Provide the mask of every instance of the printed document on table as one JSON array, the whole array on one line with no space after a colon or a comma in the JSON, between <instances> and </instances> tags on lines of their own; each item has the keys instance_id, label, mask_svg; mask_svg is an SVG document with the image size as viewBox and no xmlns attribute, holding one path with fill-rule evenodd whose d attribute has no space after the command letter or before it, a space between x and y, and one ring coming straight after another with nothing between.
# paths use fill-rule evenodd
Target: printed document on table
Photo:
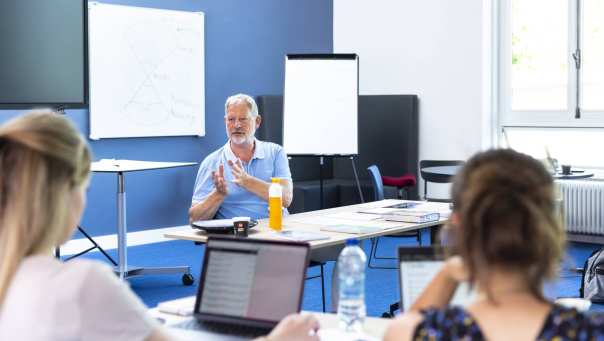
<instances>
[{"instance_id":1,"label":"printed document on table","mask_svg":"<svg viewBox=\"0 0 604 341\"><path fill-rule=\"evenodd\" d=\"M296 241L306 241L323 240L331 238L327 235L316 233L302 231L284 230L285 231L276 232L276 235L284 239Z\"/></svg>"},{"instance_id":2,"label":"printed document on table","mask_svg":"<svg viewBox=\"0 0 604 341\"><path fill-rule=\"evenodd\" d=\"M451 213L451 209L448 203L428 202L422 202L422 203L414 207L412 210L420 211L433 212L439 213L440 217L443 218L447 218L449 217Z\"/></svg>"},{"instance_id":3,"label":"printed document on table","mask_svg":"<svg viewBox=\"0 0 604 341\"><path fill-rule=\"evenodd\" d=\"M326 215L325 217L329 218L344 219L349 220L368 221L381 219L381 215L377 214L369 214L354 212L338 212L340 213L335 213Z\"/></svg>"},{"instance_id":4,"label":"printed document on table","mask_svg":"<svg viewBox=\"0 0 604 341\"><path fill-rule=\"evenodd\" d=\"M372 208L364 209L358 212L359 214L376 215L388 214L398 210L400 210L396 208L386 207L379 207L375 208Z\"/></svg>"},{"instance_id":5,"label":"printed document on table","mask_svg":"<svg viewBox=\"0 0 604 341\"><path fill-rule=\"evenodd\" d=\"M287 220L294 222L311 225L328 226L348 225L355 226L360 226L375 227L383 229L387 229L406 225L405 223L397 222L393 222L381 220L361 221L357 220L343 219L331 218L323 216L317 217L302 217L290 218Z\"/></svg>"}]
</instances>

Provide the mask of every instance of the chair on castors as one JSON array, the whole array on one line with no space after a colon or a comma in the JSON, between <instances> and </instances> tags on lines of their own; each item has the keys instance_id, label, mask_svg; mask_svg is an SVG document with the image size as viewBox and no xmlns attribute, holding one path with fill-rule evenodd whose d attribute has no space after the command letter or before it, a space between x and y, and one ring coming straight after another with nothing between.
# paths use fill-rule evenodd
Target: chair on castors
<instances>
[{"instance_id":1,"label":"chair on castors","mask_svg":"<svg viewBox=\"0 0 604 341\"><path fill-rule=\"evenodd\" d=\"M453 166L460 166L464 164L464 161L456 160L420 160L420 174L424 182L424 200L428 201L439 202L451 202L451 198L440 198L428 197L427 192L427 186L428 182L439 183L452 183L453 174L440 174L429 172L424 171L424 169L430 167Z\"/></svg>"},{"instance_id":2,"label":"chair on castors","mask_svg":"<svg viewBox=\"0 0 604 341\"><path fill-rule=\"evenodd\" d=\"M387 183L384 180L386 177L382 176L377 166L372 164L368 169L372 180L374 192L374 201L384 200L384 185ZM398 178L392 177L387 177L392 181L388 183L396 183L399 194L404 190L407 193L406 198L408 198L408 190L417 183L415 177L411 174L407 174ZM386 267L374 266L371 262L372 258L379 259L396 259L396 257L379 257L376 255L379 242L379 237L374 239L373 238L369 256L368 267L380 269L396 269L396 267ZM415 238L420 246L421 244L421 232L418 230L414 231L406 232L390 236L383 236L386 237L394 237Z\"/></svg>"},{"instance_id":3,"label":"chair on castors","mask_svg":"<svg viewBox=\"0 0 604 341\"><path fill-rule=\"evenodd\" d=\"M410 189L416 186L417 181L415 175L411 174L412 173L408 173L398 177L386 176L382 174L381 179L384 186L391 186L397 188L397 195L399 199L409 199L409 193Z\"/></svg>"}]
</instances>

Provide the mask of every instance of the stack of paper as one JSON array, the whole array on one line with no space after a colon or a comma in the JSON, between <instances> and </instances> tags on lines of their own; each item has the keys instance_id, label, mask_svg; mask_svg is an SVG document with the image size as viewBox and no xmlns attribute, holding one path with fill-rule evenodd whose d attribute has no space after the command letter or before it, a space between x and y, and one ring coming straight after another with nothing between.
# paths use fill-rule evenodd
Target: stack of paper
<instances>
[{"instance_id":1,"label":"stack of paper","mask_svg":"<svg viewBox=\"0 0 604 341\"><path fill-rule=\"evenodd\" d=\"M437 221L440 219L440 215L438 212L428 211L423 211L412 209L401 209L382 215L385 220L394 221L406 222L413 223L424 223L428 222Z\"/></svg>"},{"instance_id":2,"label":"stack of paper","mask_svg":"<svg viewBox=\"0 0 604 341\"><path fill-rule=\"evenodd\" d=\"M417 206L412 209L416 210L425 211L438 212L441 218L447 218L450 216L451 210L449 203L431 202L423 202Z\"/></svg>"}]
</instances>

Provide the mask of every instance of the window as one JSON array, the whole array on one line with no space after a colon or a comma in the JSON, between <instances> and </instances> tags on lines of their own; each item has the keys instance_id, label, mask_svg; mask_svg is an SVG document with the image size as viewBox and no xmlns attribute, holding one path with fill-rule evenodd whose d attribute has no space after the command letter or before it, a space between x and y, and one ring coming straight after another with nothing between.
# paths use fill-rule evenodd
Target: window
<instances>
[{"instance_id":1,"label":"window","mask_svg":"<svg viewBox=\"0 0 604 341\"><path fill-rule=\"evenodd\" d=\"M498 29L499 47L497 62L498 86L497 114L500 134L499 140L503 146L507 145L537 157L543 157L547 147L554 157L562 158L562 162L588 167L604 167L604 157L594 158L604 144L604 124L604 19L604 0L500 0L498 10L500 20Z\"/></svg>"},{"instance_id":2,"label":"window","mask_svg":"<svg viewBox=\"0 0 604 341\"><path fill-rule=\"evenodd\" d=\"M511 42L510 89L510 101L511 109L515 111L549 110L554 111L567 110L568 100L567 96L568 80L568 41L566 0L513 0L511 14ZM540 8L549 8L548 15L543 15ZM510 58L505 59L510 63Z\"/></svg>"},{"instance_id":3,"label":"window","mask_svg":"<svg viewBox=\"0 0 604 341\"><path fill-rule=\"evenodd\" d=\"M600 0L583 0L583 27L582 31L583 42L581 50L582 54L582 63L581 67L582 75L582 97L581 106L584 111L604 111L604 1Z\"/></svg>"},{"instance_id":4,"label":"window","mask_svg":"<svg viewBox=\"0 0 604 341\"><path fill-rule=\"evenodd\" d=\"M553 158L558 160L560 164L569 164L581 168L604 167L603 156L601 150L604 145L604 128L556 128L550 127L546 128L532 127L506 127L503 136L502 142L503 146L509 147L520 151L539 159L545 159L549 155ZM581 148L577 150L577 145Z\"/></svg>"}]
</instances>

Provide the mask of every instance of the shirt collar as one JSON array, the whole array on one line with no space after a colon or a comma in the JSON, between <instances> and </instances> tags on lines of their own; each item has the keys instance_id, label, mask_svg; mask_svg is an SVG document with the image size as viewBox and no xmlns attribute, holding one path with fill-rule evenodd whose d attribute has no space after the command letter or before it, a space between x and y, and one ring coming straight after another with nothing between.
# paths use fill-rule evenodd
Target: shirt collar
<instances>
[{"instance_id":1,"label":"shirt collar","mask_svg":"<svg viewBox=\"0 0 604 341\"><path fill-rule=\"evenodd\" d=\"M264 159L265 155L263 146L263 142L259 140L256 138L254 138L254 143L255 147L254 149L254 153L252 156L251 160L256 159ZM225 149L226 159L235 162L239 159L237 157L234 153L230 145L230 140L228 140L224 147Z\"/></svg>"}]
</instances>

